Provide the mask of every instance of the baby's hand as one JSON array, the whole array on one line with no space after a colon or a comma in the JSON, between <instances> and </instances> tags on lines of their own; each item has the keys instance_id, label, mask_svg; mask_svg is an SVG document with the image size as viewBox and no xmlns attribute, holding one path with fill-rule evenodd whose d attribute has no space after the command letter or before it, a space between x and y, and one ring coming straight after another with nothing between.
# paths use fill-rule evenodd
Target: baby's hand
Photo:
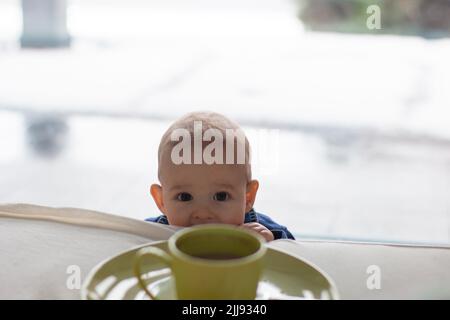
<instances>
[{"instance_id":1,"label":"baby's hand","mask_svg":"<svg viewBox=\"0 0 450 320\"><path fill-rule=\"evenodd\" d=\"M264 237L267 242L274 240L274 237L271 231L264 226L258 223L254 222L250 223L246 223L239 226L246 229L252 230L258 233L262 236Z\"/></svg>"}]
</instances>

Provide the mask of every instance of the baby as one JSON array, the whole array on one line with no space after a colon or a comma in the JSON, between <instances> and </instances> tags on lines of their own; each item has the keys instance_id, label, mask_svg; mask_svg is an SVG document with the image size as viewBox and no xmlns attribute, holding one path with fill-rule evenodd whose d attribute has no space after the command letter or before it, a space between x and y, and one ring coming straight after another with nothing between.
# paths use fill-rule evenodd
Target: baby
<instances>
[{"instance_id":1,"label":"baby","mask_svg":"<svg viewBox=\"0 0 450 320\"><path fill-rule=\"evenodd\" d=\"M285 227L278 224L266 215L256 212L253 208L259 185L257 180L252 180L249 144L247 139L238 125L221 114L210 112L194 112L183 116L170 126L162 138L158 150L158 177L161 184L153 184L149 190L156 204L163 215L145 220L148 221L185 227L208 223L221 223L233 225L252 230L260 234L268 241L276 239L294 239L293 235ZM237 134L231 137L230 132ZM238 152L244 150L245 154Z\"/></svg>"}]
</instances>

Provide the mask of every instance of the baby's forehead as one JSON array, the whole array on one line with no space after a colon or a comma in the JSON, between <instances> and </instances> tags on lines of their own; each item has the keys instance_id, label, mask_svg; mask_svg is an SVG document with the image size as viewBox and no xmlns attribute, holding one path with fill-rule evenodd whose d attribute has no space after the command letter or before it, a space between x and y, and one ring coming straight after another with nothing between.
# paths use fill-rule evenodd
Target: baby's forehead
<instances>
[{"instance_id":1,"label":"baby's forehead","mask_svg":"<svg viewBox=\"0 0 450 320\"><path fill-rule=\"evenodd\" d=\"M159 179L162 184L173 184L188 181L192 183L212 184L216 182L224 184L239 185L246 184L248 181L248 175L246 165L232 164L175 164L170 160L170 156L164 155L160 164L159 171Z\"/></svg>"},{"instance_id":2,"label":"baby's forehead","mask_svg":"<svg viewBox=\"0 0 450 320\"><path fill-rule=\"evenodd\" d=\"M230 164L224 163L218 163L208 164L203 161L199 164L193 163L183 163L177 164L171 159L170 152L165 152L163 155L159 164L160 169L179 174L188 173L202 173L207 174L208 172L212 172L224 175L229 174L233 176L242 174L246 169L247 164L243 164L231 163Z\"/></svg>"}]
</instances>

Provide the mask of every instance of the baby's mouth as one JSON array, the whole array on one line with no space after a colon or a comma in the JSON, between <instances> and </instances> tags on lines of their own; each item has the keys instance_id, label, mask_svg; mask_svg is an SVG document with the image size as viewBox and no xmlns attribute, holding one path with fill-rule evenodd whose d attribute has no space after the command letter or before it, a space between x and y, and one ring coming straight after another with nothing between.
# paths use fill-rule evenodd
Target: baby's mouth
<instances>
[{"instance_id":1,"label":"baby's mouth","mask_svg":"<svg viewBox=\"0 0 450 320\"><path fill-rule=\"evenodd\" d=\"M219 222L211 220L199 220L201 221L196 221L192 223L191 222L191 226L197 225L208 224L219 223Z\"/></svg>"}]
</instances>

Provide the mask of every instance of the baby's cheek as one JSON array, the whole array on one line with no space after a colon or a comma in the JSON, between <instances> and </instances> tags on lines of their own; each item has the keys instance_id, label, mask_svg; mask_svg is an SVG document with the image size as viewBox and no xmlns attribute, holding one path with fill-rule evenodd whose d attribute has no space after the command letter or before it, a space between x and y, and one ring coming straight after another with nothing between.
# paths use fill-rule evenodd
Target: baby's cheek
<instances>
[{"instance_id":1,"label":"baby's cheek","mask_svg":"<svg viewBox=\"0 0 450 320\"><path fill-rule=\"evenodd\" d=\"M170 225L179 226L188 226L188 220L186 216L175 207L172 207L168 206L167 209L166 215L168 219Z\"/></svg>"},{"instance_id":2,"label":"baby's cheek","mask_svg":"<svg viewBox=\"0 0 450 320\"><path fill-rule=\"evenodd\" d=\"M236 211L234 212L228 212L226 215L226 222L224 223L235 225L240 225L244 223L245 217L244 213L240 211Z\"/></svg>"},{"instance_id":3,"label":"baby's cheek","mask_svg":"<svg viewBox=\"0 0 450 320\"><path fill-rule=\"evenodd\" d=\"M168 215L169 224L172 225L176 226L185 227L189 226L189 224L187 220L182 217L177 216L173 216L169 217Z\"/></svg>"}]
</instances>

